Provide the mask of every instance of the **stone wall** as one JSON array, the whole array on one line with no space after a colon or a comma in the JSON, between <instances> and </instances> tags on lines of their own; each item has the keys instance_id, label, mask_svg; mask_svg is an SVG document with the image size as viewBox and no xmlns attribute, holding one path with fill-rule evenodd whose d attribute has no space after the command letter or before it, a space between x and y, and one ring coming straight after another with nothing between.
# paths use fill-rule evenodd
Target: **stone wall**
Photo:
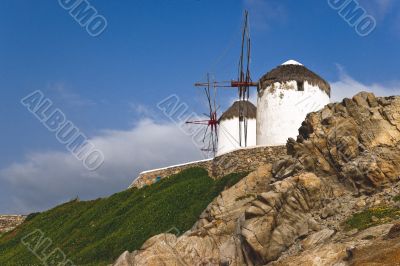
<instances>
[{"instance_id":1,"label":"stone wall","mask_svg":"<svg viewBox=\"0 0 400 266\"><path fill-rule=\"evenodd\" d=\"M25 221L26 216L18 215L0 215L0 233L3 233L8 232L12 230L16 227L23 223L24 219Z\"/></svg>"},{"instance_id":2,"label":"stone wall","mask_svg":"<svg viewBox=\"0 0 400 266\"><path fill-rule=\"evenodd\" d=\"M271 163L275 162L278 158L286 154L286 146L281 146L267 147L263 146L261 147L257 147L247 148L241 149L215 157L212 162L212 172L209 171L210 176L214 178L220 178L226 175L231 173L246 172L250 172L256 170L260 166L264 164Z\"/></svg>"},{"instance_id":3,"label":"stone wall","mask_svg":"<svg viewBox=\"0 0 400 266\"><path fill-rule=\"evenodd\" d=\"M213 159L205 160L184 164L163 168L142 172L131 185L130 188L135 187L140 188L147 185L150 185L164 178L180 172L188 168L199 167L206 169L211 177L217 179L231 173L244 172L249 172L257 169L261 165L268 163L272 163L282 156L286 154L286 146L276 146L274 147L255 147L239 149L216 157Z\"/></svg>"},{"instance_id":4,"label":"stone wall","mask_svg":"<svg viewBox=\"0 0 400 266\"><path fill-rule=\"evenodd\" d=\"M184 164L177 165L163 168L157 169L141 172L135 180L130 186L129 188L135 187L140 188L147 185L150 185L164 178L178 173L186 169L196 167L206 168L209 173L211 168L212 163L212 159L208 159L210 160L205 160Z\"/></svg>"}]
</instances>

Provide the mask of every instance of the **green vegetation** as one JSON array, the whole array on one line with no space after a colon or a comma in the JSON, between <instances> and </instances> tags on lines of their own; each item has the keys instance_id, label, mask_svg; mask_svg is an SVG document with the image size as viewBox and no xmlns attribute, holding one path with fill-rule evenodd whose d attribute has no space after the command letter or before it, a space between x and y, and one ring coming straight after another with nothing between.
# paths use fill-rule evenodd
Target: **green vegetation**
<instances>
[{"instance_id":1,"label":"green vegetation","mask_svg":"<svg viewBox=\"0 0 400 266\"><path fill-rule=\"evenodd\" d=\"M378 225L387 223L393 220L396 220L400 218L400 210L399 208L384 206L368 209L362 212L355 214L349 219L346 222L346 229L349 230L354 229L363 230L370 227Z\"/></svg>"},{"instance_id":2,"label":"green vegetation","mask_svg":"<svg viewBox=\"0 0 400 266\"><path fill-rule=\"evenodd\" d=\"M182 232L189 230L196 221L201 213L214 198L225 188L235 184L246 174L232 174L215 181L209 177L204 169L198 168L192 168L181 173L162 180L153 185L140 189L132 189L115 194L107 198L90 201L81 201L75 200L61 205L51 210L38 214L30 215L26 222L15 230L4 235L0 240L0 265L40 265L38 259L21 243L21 239L38 229L53 241L52 249L59 247L75 265L106 265L113 262L123 251L138 249L150 237L170 230L175 228Z\"/></svg>"}]
</instances>

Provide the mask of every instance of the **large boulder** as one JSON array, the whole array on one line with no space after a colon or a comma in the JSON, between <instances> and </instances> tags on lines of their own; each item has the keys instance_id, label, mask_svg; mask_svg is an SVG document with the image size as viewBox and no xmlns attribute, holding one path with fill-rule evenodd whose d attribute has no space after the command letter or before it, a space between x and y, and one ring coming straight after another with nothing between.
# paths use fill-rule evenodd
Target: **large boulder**
<instances>
[{"instance_id":1,"label":"large boulder","mask_svg":"<svg viewBox=\"0 0 400 266\"><path fill-rule=\"evenodd\" d=\"M257 199L251 202L251 206L246 210L244 221L240 224L241 234L244 240L244 249L247 259L247 264L261 265L268 262L276 259L290 246L300 237L305 236L310 232L318 229L315 221L310 214L311 209L321 206L321 200L328 196L328 192L321 179L311 173L306 173L298 176L291 177L282 181L274 183L271 190L267 192L261 193Z\"/></svg>"},{"instance_id":2,"label":"large boulder","mask_svg":"<svg viewBox=\"0 0 400 266\"><path fill-rule=\"evenodd\" d=\"M340 103L329 104L321 111L309 114L299 130L299 135L296 140L290 139L286 145L291 156L285 160L290 161L294 160L301 162L302 166L297 166L297 169L313 170L318 175L335 175L359 193L372 193L399 180L400 170L400 155L398 151L400 144L400 97L376 98L373 94L362 92L350 99L345 99ZM285 169L280 169L280 172L285 172ZM291 164L286 171L290 171Z\"/></svg>"}]
</instances>

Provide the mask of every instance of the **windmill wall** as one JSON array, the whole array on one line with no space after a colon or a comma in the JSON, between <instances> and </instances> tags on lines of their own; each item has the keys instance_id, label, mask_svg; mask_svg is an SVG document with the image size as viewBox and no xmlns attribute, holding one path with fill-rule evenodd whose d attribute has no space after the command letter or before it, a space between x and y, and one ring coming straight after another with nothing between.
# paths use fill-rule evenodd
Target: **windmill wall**
<instances>
[{"instance_id":1,"label":"windmill wall","mask_svg":"<svg viewBox=\"0 0 400 266\"><path fill-rule=\"evenodd\" d=\"M219 124L218 133L218 141L217 156L233 151L240 148L239 121L239 117L235 117L231 119L221 120ZM256 119L247 119L247 147L252 147L256 146ZM244 123L242 120L241 124L242 134L241 132L242 145L244 148L245 144L245 136L244 132L245 130Z\"/></svg>"},{"instance_id":2,"label":"windmill wall","mask_svg":"<svg viewBox=\"0 0 400 266\"><path fill-rule=\"evenodd\" d=\"M279 83L277 82L259 92L257 104L257 145L272 146L283 145L287 142L288 138L295 138L298 134L298 130L305 119L308 113L318 111L331 101L327 93L318 87L311 84L305 81L301 89L296 81L288 81L290 82Z\"/></svg>"},{"instance_id":3,"label":"windmill wall","mask_svg":"<svg viewBox=\"0 0 400 266\"><path fill-rule=\"evenodd\" d=\"M239 149L216 157L212 159L200 161L152 170L140 173L139 175L131 185L130 188L135 187L140 188L147 185L150 185L162 179L178 173L186 169L194 167L200 167L206 169L212 178L217 179L222 177L231 173L248 172L255 170L260 166L267 163L273 163L281 157L286 155L286 146L276 146L274 147L252 147Z\"/></svg>"}]
</instances>

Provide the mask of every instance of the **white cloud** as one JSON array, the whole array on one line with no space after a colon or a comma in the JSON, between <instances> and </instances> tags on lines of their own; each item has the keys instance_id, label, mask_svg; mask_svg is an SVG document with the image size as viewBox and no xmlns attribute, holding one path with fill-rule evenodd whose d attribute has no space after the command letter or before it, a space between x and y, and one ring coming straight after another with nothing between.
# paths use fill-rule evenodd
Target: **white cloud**
<instances>
[{"instance_id":1,"label":"white cloud","mask_svg":"<svg viewBox=\"0 0 400 266\"><path fill-rule=\"evenodd\" d=\"M281 1L275 0L244 0L244 6L249 12L251 16L250 22L252 29L261 30L265 30L270 29L272 25L276 26L276 23L279 23L285 21L287 17L287 11Z\"/></svg>"},{"instance_id":2,"label":"white cloud","mask_svg":"<svg viewBox=\"0 0 400 266\"><path fill-rule=\"evenodd\" d=\"M25 213L49 208L78 196L82 199L92 199L118 192L128 187L140 171L194 160L202 159L201 153L192 142L191 138L187 136L174 124L159 124L149 120L142 120L137 126L128 131L108 130L91 139L94 145L104 153L105 157L104 164L95 172L89 172L83 167L82 163L66 152L37 152L28 154L23 162L14 163L0 171L0 182L9 195L5 203L3 195L0 212Z\"/></svg>"},{"instance_id":3,"label":"white cloud","mask_svg":"<svg viewBox=\"0 0 400 266\"><path fill-rule=\"evenodd\" d=\"M356 80L347 74L341 66L338 66L339 70L339 80L334 82L330 82L332 89L332 93L331 97L334 102L338 101L342 101L343 98L351 98L359 92L364 91L372 92L377 96L383 96L400 95L400 82L394 82L390 85L384 85L376 83L368 84L364 84Z\"/></svg>"},{"instance_id":4,"label":"white cloud","mask_svg":"<svg viewBox=\"0 0 400 266\"><path fill-rule=\"evenodd\" d=\"M152 107L149 106L144 104L132 102L129 102L129 112L133 114L136 119L142 119L149 118L155 121L161 120L160 119L160 112Z\"/></svg>"}]
</instances>

